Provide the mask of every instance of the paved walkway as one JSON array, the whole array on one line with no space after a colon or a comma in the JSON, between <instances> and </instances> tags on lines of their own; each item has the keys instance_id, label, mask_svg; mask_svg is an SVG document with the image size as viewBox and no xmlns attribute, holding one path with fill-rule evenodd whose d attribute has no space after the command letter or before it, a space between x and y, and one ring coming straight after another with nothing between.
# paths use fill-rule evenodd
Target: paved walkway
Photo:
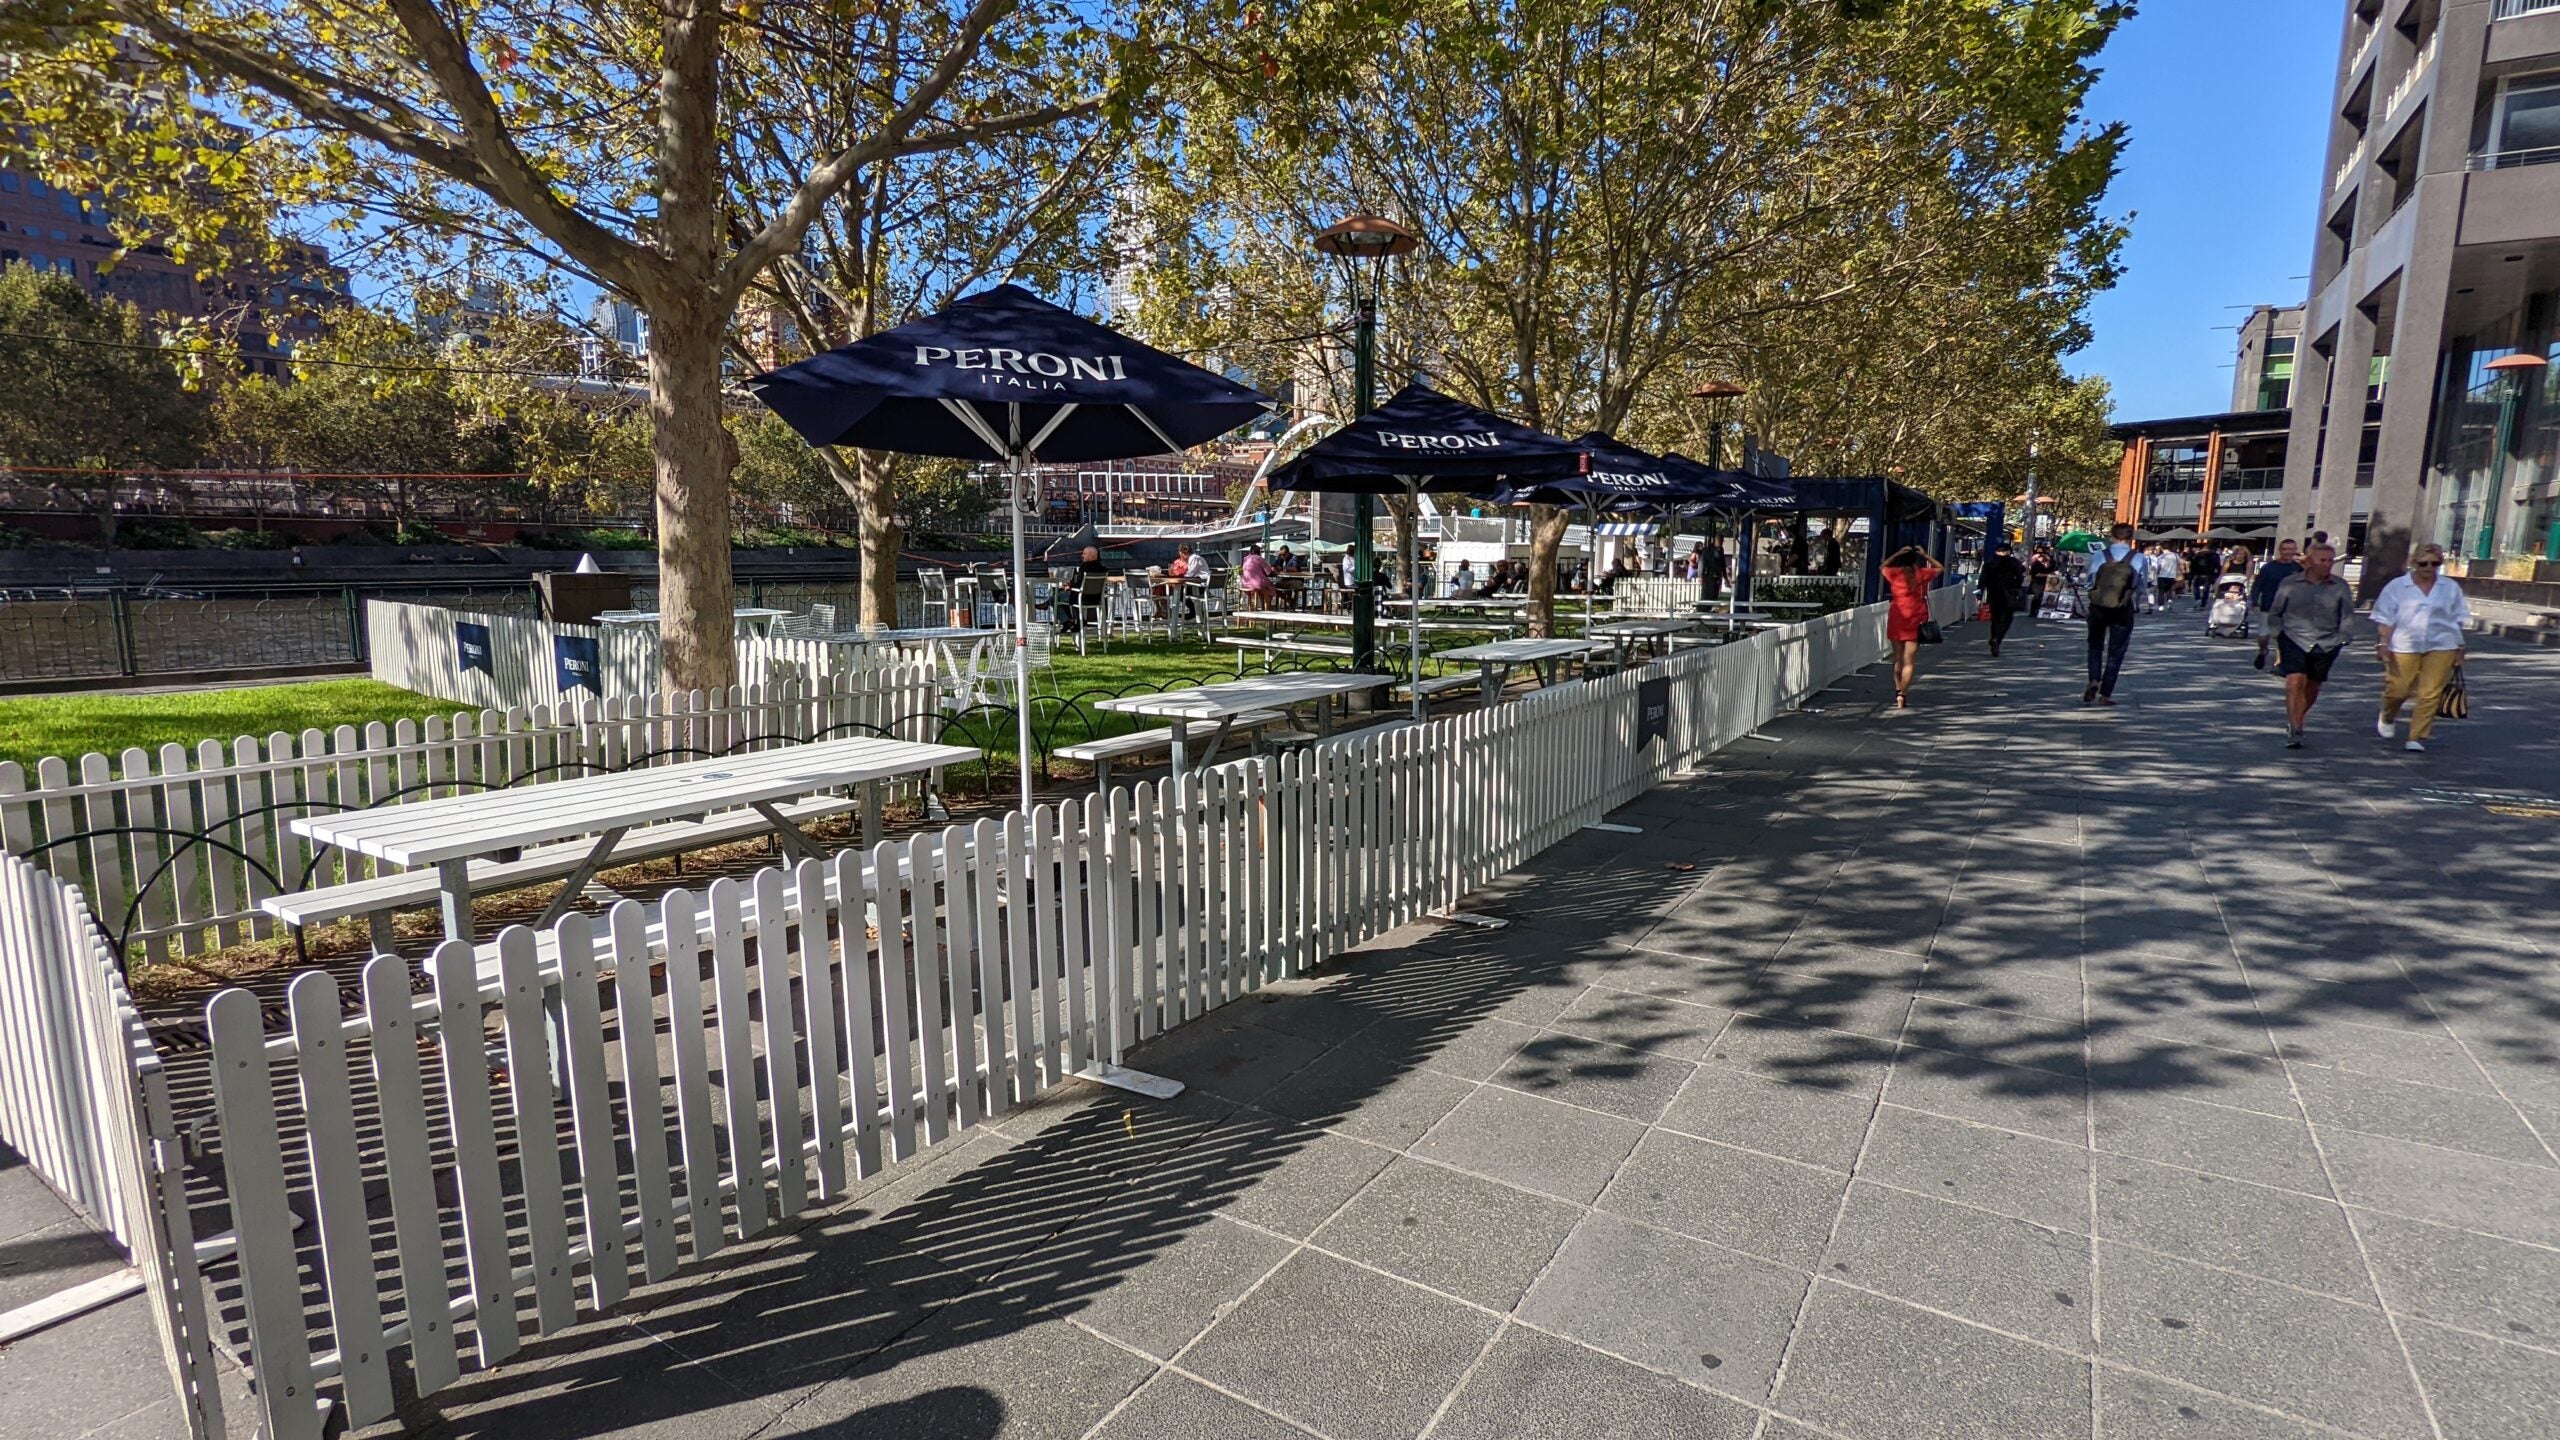
<instances>
[{"instance_id":1,"label":"paved walkway","mask_svg":"<svg viewBox=\"0 0 2560 1440\"><path fill-rule=\"evenodd\" d=\"M2282 750L2275 685L2182 612L2139 633L2118 708L2080 707L2076 630L2024 631L1995 665L1969 625L1932 662L1912 714L1884 714L1873 679L1853 682L1618 816L1643 834L1585 833L1479 897L1509 930L1421 926L1353 955L1322 979L1230 1007L1137 1057L1194 1087L1170 1105L1076 1093L962 1143L800 1232L768 1241L413 1410L426 1433L476 1436L969 1437L1626 1437L2073 1440L2560 1436L2560 924L2551 917L2560 826L2560 655L2519 649L2476 656L2477 715L2421 758L2372 737L2372 659L2345 661L2308 752Z\"/></svg>"}]
</instances>

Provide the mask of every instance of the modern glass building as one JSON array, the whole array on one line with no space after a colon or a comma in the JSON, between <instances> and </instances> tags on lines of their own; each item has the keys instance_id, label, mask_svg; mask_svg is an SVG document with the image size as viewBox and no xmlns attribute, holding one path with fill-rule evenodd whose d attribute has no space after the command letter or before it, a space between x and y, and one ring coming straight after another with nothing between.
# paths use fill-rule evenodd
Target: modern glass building
<instances>
[{"instance_id":1,"label":"modern glass building","mask_svg":"<svg viewBox=\"0 0 2560 1440\"><path fill-rule=\"evenodd\" d=\"M2324 530L2361 542L2367 593L2400 571L2412 543L2442 542L2473 575L2560 578L2560 381L2546 364L2560 319L2560 0L2346 0L2331 144L2302 337L2288 380L2292 412L2279 523L2284 534Z\"/></svg>"}]
</instances>

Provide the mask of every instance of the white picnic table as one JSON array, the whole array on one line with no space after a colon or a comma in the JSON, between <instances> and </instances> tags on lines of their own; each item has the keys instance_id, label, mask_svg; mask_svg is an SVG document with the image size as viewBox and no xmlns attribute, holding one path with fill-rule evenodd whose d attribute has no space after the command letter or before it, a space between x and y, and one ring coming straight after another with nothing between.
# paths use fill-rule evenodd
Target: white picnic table
<instances>
[{"instance_id":1,"label":"white picnic table","mask_svg":"<svg viewBox=\"0 0 2560 1440\"><path fill-rule=\"evenodd\" d=\"M1621 667L1625 664L1631 643L1637 640L1659 640L1691 630L1697 622L1686 618L1662 618L1658 619L1630 619L1602 621L1589 627L1586 633L1593 639L1607 639L1616 646L1616 657Z\"/></svg>"},{"instance_id":2,"label":"white picnic table","mask_svg":"<svg viewBox=\"0 0 2560 1440\"><path fill-rule=\"evenodd\" d=\"M753 808L774 826L779 843L795 858L822 858L820 847L777 809L776 804L834 789L911 776L980 758L975 748L873 738L849 738L294 820L289 829L313 842L406 867L436 866L445 935L466 940L471 932L470 860L524 847L594 835L595 843L533 928L544 929L559 919L631 828L743 807Z\"/></svg>"},{"instance_id":3,"label":"white picnic table","mask_svg":"<svg viewBox=\"0 0 2560 1440\"><path fill-rule=\"evenodd\" d=\"M1301 673L1260 677L1097 701L1095 708L1165 720L1171 728L1170 760L1172 776L1180 779L1188 770L1189 727L1213 722L1216 726L1199 763L1211 765L1237 717L1256 710L1285 710L1304 703L1316 702L1319 737L1332 734L1332 702L1338 696L1399 683L1396 676L1358 672L1338 674Z\"/></svg>"},{"instance_id":4,"label":"white picnic table","mask_svg":"<svg viewBox=\"0 0 2560 1440\"><path fill-rule=\"evenodd\" d=\"M1513 667L1524 663L1536 666L1543 686L1555 684L1557 666L1562 660L1587 653L1593 648L1591 641L1567 639L1513 639L1443 650L1434 658L1478 663L1482 673L1484 703L1494 704Z\"/></svg>"}]
</instances>

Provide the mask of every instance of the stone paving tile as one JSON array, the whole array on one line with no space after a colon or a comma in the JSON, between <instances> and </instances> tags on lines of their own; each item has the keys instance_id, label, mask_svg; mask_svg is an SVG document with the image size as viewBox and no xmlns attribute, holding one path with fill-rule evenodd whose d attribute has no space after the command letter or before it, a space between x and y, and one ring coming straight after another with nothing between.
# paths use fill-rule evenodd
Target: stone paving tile
<instances>
[{"instance_id":1,"label":"stone paving tile","mask_svg":"<svg viewBox=\"0 0 2560 1440\"><path fill-rule=\"evenodd\" d=\"M1431 1433L1435 1440L1503 1440L1528 1434L1554 1440L1611 1440L1639 1436L1654 1440L1744 1440L1753 1433L1756 1411L1586 1348L1515 1326L1507 1328Z\"/></svg>"},{"instance_id":2,"label":"stone paving tile","mask_svg":"<svg viewBox=\"0 0 2560 1440\"><path fill-rule=\"evenodd\" d=\"M1094 1433L1093 1440L1199 1440L1213 1436L1226 1440L1302 1440L1307 1432L1177 1373L1162 1372Z\"/></svg>"},{"instance_id":3,"label":"stone paving tile","mask_svg":"<svg viewBox=\"0 0 2560 1440\"><path fill-rule=\"evenodd\" d=\"M1641 994L1595 985L1560 1013L1548 1028L1569 1035L1632 1048L1656 1050L1690 1060L1704 1059L1711 1042L1733 1016L1730 1010L1647 994Z\"/></svg>"},{"instance_id":4,"label":"stone paving tile","mask_svg":"<svg viewBox=\"0 0 2560 1440\"><path fill-rule=\"evenodd\" d=\"M1778 1078L1871 1098L1882 1088L1895 1046L1891 1042L1870 1037L1783 1022L1759 1016L1737 1015L1708 1048L1708 1060Z\"/></svg>"},{"instance_id":5,"label":"stone paving tile","mask_svg":"<svg viewBox=\"0 0 2560 1440\"><path fill-rule=\"evenodd\" d=\"M1281 1115L1334 1130L1349 1137L1401 1149L1413 1143L1476 1088L1468 1082L1411 1067L1406 1061L1373 1052L1347 1049L1331 1053L1292 1076L1286 1085L1267 1094L1263 1103Z\"/></svg>"},{"instance_id":6,"label":"stone paving tile","mask_svg":"<svg viewBox=\"0 0 2560 1440\"><path fill-rule=\"evenodd\" d=\"M1215 1014L1131 1050L1128 1064L1238 1101L1253 1102L1326 1051L1327 1044Z\"/></svg>"},{"instance_id":7,"label":"stone paving tile","mask_svg":"<svg viewBox=\"0 0 2560 1440\"><path fill-rule=\"evenodd\" d=\"M1290 1254L1290 1243L1218 1216L1191 1228L1074 1306L1071 1312L1083 1325L1150 1355L1168 1359L1208 1327L1223 1308ZM1036 1272L1044 1260L1037 1251L1021 1263ZM1076 1242L1071 1235L1063 1244L1071 1255Z\"/></svg>"},{"instance_id":8,"label":"stone paving tile","mask_svg":"<svg viewBox=\"0 0 2560 1440\"><path fill-rule=\"evenodd\" d=\"M2552 1165L2551 1151L2512 1105L2494 1093L2446 1089L2303 1065L2295 1068L2296 1083L2311 1121L2324 1129L2334 1126L2529 1164Z\"/></svg>"},{"instance_id":9,"label":"stone paving tile","mask_svg":"<svg viewBox=\"0 0 2560 1440\"><path fill-rule=\"evenodd\" d=\"M1633 1123L1495 1087L1484 1087L1469 1096L1412 1149L1419 1156L1580 1204L1594 1200L1645 1132Z\"/></svg>"},{"instance_id":10,"label":"stone paving tile","mask_svg":"<svg viewBox=\"0 0 2560 1440\"><path fill-rule=\"evenodd\" d=\"M2300 1120L2148 1093L2102 1093L2092 1097L2093 1124L2099 1149L2316 1195L2331 1192L2310 1129Z\"/></svg>"},{"instance_id":11,"label":"stone paving tile","mask_svg":"<svg viewBox=\"0 0 2560 1440\"><path fill-rule=\"evenodd\" d=\"M2336 1177L2340 1198L2361 1205L2560 1249L2560 1189L2549 1167L2524 1166L2455 1151L2347 1131L2323 1131L2322 1144Z\"/></svg>"},{"instance_id":12,"label":"stone paving tile","mask_svg":"<svg viewBox=\"0 0 2560 1440\"><path fill-rule=\"evenodd\" d=\"M2367 1211L2356 1219L2387 1304L2396 1311L2543 1347L2560 1347L2560 1251Z\"/></svg>"},{"instance_id":13,"label":"stone paving tile","mask_svg":"<svg viewBox=\"0 0 2560 1440\"><path fill-rule=\"evenodd\" d=\"M1805 1272L1641 1225L1605 1212L1588 1212L1516 1312L1520 1319L1669 1373L1756 1401L1764 1398L1811 1277Z\"/></svg>"},{"instance_id":14,"label":"stone paving tile","mask_svg":"<svg viewBox=\"0 0 2560 1440\"><path fill-rule=\"evenodd\" d=\"M1899 1054L1885 1098L1890 1103L2084 1146L2087 1139L2087 1091L2083 1080L2042 1070L2005 1066L1972 1057L1905 1047Z\"/></svg>"},{"instance_id":15,"label":"stone paving tile","mask_svg":"<svg viewBox=\"0 0 2560 1440\"><path fill-rule=\"evenodd\" d=\"M2101 1153L2096 1159L2097 1233L2104 1239L2121 1241L2355 1300L2371 1302L2371 1288L2342 1208L2330 1201L2229 1179Z\"/></svg>"},{"instance_id":16,"label":"stone paving tile","mask_svg":"<svg viewBox=\"0 0 2560 1440\"><path fill-rule=\"evenodd\" d=\"M2094 1094L2159 1094L2209 1102L2286 1118L2300 1118L2286 1068L2275 1060L2222 1048L2179 1043L2157 1036L2133 1032L2093 1033L2089 1044L2091 1089Z\"/></svg>"},{"instance_id":17,"label":"stone paving tile","mask_svg":"<svg viewBox=\"0 0 2560 1440\"><path fill-rule=\"evenodd\" d=\"M1455 1171L1410 1160L1399 1160L1316 1232L1313 1242L1328 1250L1499 1311L1508 1311L1521 1297L1571 1231L1580 1212L1570 1206Z\"/></svg>"},{"instance_id":18,"label":"stone paving tile","mask_svg":"<svg viewBox=\"0 0 2560 1440\"><path fill-rule=\"evenodd\" d=\"M1910 1044L2078 1077L2086 1074L2082 1025L2076 1017L2068 1019L1922 998L1914 1003L1902 1039Z\"/></svg>"},{"instance_id":19,"label":"stone paving tile","mask_svg":"<svg viewBox=\"0 0 2560 1440\"><path fill-rule=\"evenodd\" d=\"M1402 1282L1326 1256L1302 1252L1219 1321L1184 1358L1184 1369L1339 1440L1409 1440L1419 1432L1477 1359L1499 1323L1494 1317Z\"/></svg>"},{"instance_id":20,"label":"stone paving tile","mask_svg":"<svg viewBox=\"0 0 2560 1440\"><path fill-rule=\"evenodd\" d=\"M2090 1432L2091 1380L2089 1363L1894 1301L1819 1282L1776 1400L1775 1408L1856 1440L2085 1440Z\"/></svg>"},{"instance_id":21,"label":"stone paving tile","mask_svg":"<svg viewBox=\"0 0 2560 1440\"><path fill-rule=\"evenodd\" d=\"M1712 1063L1699 1067L1657 1121L1665 1128L1846 1171L1858 1155L1874 1107L1870 1100L1811 1085L1772 1078Z\"/></svg>"},{"instance_id":22,"label":"stone paving tile","mask_svg":"<svg viewBox=\"0 0 2560 1440\"><path fill-rule=\"evenodd\" d=\"M1646 1135L1599 1201L1603 1209L1800 1268L1810 1268L1819 1256L1847 1181L1844 1175L1657 1130Z\"/></svg>"},{"instance_id":23,"label":"stone paving tile","mask_svg":"<svg viewBox=\"0 0 2560 1440\"><path fill-rule=\"evenodd\" d=\"M2425 1031L2381 1028L2326 1017L2309 1026L2276 1026L2274 1035L2285 1058L2298 1064L2324 1067L2451 1089L2484 1092L2490 1088L2485 1077L2452 1035L2441 1030Z\"/></svg>"},{"instance_id":24,"label":"stone paving tile","mask_svg":"<svg viewBox=\"0 0 2560 1440\"><path fill-rule=\"evenodd\" d=\"M2560 1435L2560 1354L2465 1334L2421 1322L2408 1322L2404 1330L2415 1367L2427 1386L2434 1412L2447 1440L2552 1440Z\"/></svg>"},{"instance_id":25,"label":"stone paving tile","mask_svg":"<svg viewBox=\"0 0 2560 1440\"><path fill-rule=\"evenodd\" d=\"M2091 1268L2087 1237L1896 1190L1856 1183L1851 1189L1837 1235L1822 1261L1825 1277L1904 1299L2067 1350L2089 1351L2092 1303Z\"/></svg>"},{"instance_id":26,"label":"stone paving tile","mask_svg":"<svg viewBox=\"0 0 2560 1440\"><path fill-rule=\"evenodd\" d=\"M1862 1178L2000 1213L2050 1228L2088 1233L2090 1157L2083 1148L1887 1105L1879 1109L1859 1172Z\"/></svg>"},{"instance_id":27,"label":"stone paving tile","mask_svg":"<svg viewBox=\"0 0 2560 1440\"><path fill-rule=\"evenodd\" d=\"M2100 1246L2101 1349L2109 1359L2312 1420L2391 1440L2428 1435L2424 1411L2390 1326L2380 1311L2298 1291L2274 1283L2114 1245Z\"/></svg>"},{"instance_id":28,"label":"stone paving tile","mask_svg":"<svg viewBox=\"0 0 2560 1440\"><path fill-rule=\"evenodd\" d=\"M1154 1365L1047 1312L1018 1310L991 1299L973 1299L945 1309L908 1339L863 1363L845 1378L819 1387L787 1412L785 1432L856 1440L902 1440L921 1434L1031 1436L1078 1434L1099 1421L1154 1373Z\"/></svg>"},{"instance_id":29,"label":"stone paving tile","mask_svg":"<svg viewBox=\"0 0 2560 1440\"><path fill-rule=\"evenodd\" d=\"M1392 1162L1396 1152L1256 1111L1232 1120L1225 1142L1255 1156L1259 1169L1251 1184L1233 1189L1221 1202L1221 1212L1235 1219L1302 1239Z\"/></svg>"},{"instance_id":30,"label":"stone paving tile","mask_svg":"<svg viewBox=\"0 0 2560 1440\"><path fill-rule=\"evenodd\" d=\"M1822 975L1797 972L1771 966L1756 975L1748 988L1733 1001L1734 1007L1760 1017L1890 1040L1900 1033L1912 999L1912 984L1918 976L1882 978L1852 973Z\"/></svg>"},{"instance_id":31,"label":"stone paving tile","mask_svg":"<svg viewBox=\"0 0 2560 1440\"><path fill-rule=\"evenodd\" d=\"M1627 1048L1551 1031L1527 1043L1490 1077L1492 1084L1643 1124L1653 1123L1695 1069L1691 1062L1659 1051Z\"/></svg>"},{"instance_id":32,"label":"stone paving tile","mask_svg":"<svg viewBox=\"0 0 2560 1440\"><path fill-rule=\"evenodd\" d=\"M2323 1440L2336 1434L2224 1397L2180 1386L2152 1376L2101 1366L2097 1373L2098 1407L2095 1440Z\"/></svg>"}]
</instances>

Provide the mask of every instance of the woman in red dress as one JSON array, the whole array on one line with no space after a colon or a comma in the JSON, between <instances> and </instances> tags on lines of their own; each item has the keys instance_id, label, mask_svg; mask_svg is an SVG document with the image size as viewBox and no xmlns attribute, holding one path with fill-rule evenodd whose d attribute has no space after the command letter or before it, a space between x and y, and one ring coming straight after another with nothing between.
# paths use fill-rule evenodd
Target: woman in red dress
<instances>
[{"instance_id":1,"label":"woman in red dress","mask_svg":"<svg viewBox=\"0 0 2560 1440\"><path fill-rule=\"evenodd\" d=\"M1882 572L1889 592L1890 604L1887 622L1887 638L1892 649L1896 709L1908 709L1908 693L1916 673L1921 626L1929 620L1929 587L1944 570L1918 546L1907 546L1883 561Z\"/></svg>"}]
</instances>

